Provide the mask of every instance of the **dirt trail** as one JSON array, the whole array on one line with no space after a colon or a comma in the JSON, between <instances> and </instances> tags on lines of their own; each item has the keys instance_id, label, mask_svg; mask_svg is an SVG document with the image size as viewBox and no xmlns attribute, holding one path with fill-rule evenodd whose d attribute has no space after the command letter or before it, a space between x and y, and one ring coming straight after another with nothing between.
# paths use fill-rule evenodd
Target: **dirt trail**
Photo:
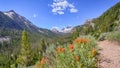
<instances>
[{"instance_id":1,"label":"dirt trail","mask_svg":"<svg viewBox=\"0 0 120 68\"><path fill-rule=\"evenodd\" d=\"M99 42L98 41L98 45L100 49L99 52L99 58L98 56L99 60L99 63L98 64L99 68L120 68L120 44L119 44L116 42L111 42L107 40Z\"/></svg>"}]
</instances>

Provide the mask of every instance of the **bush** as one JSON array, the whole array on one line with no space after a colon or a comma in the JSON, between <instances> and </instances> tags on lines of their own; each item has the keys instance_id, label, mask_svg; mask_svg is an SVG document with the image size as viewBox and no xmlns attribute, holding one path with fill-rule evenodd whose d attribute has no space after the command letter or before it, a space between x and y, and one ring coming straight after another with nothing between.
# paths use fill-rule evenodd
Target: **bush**
<instances>
[{"instance_id":1,"label":"bush","mask_svg":"<svg viewBox=\"0 0 120 68\"><path fill-rule=\"evenodd\" d=\"M46 49L49 49L45 51L47 52L45 53L43 58L39 61L37 63L35 66L37 68L41 68L39 67L46 68L95 68L96 66L96 56L97 52L96 47L96 42L94 38L90 36L82 36L78 38L73 41L73 44L66 45L60 46L52 45L48 48Z\"/></svg>"},{"instance_id":2,"label":"bush","mask_svg":"<svg viewBox=\"0 0 120 68\"><path fill-rule=\"evenodd\" d=\"M106 38L109 33L108 31L107 33L103 33L99 36L98 40L101 41L106 40Z\"/></svg>"},{"instance_id":3,"label":"bush","mask_svg":"<svg viewBox=\"0 0 120 68\"><path fill-rule=\"evenodd\" d=\"M113 41L117 41L120 42L120 31L116 31L109 33L106 38L109 40Z\"/></svg>"}]
</instances>

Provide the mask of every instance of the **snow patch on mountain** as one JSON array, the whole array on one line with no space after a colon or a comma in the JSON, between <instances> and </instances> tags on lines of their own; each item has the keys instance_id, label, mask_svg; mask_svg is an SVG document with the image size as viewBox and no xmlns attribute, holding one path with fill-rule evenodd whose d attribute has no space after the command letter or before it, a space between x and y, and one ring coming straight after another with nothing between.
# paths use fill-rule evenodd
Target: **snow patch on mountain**
<instances>
[{"instance_id":1,"label":"snow patch on mountain","mask_svg":"<svg viewBox=\"0 0 120 68\"><path fill-rule=\"evenodd\" d=\"M72 26L68 26L62 29L57 28L59 27L54 27L50 30L53 32L58 33L60 32L61 33L71 33L71 30L74 28Z\"/></svg>"},{"instance_id":2,"label":"snow patch on mountain","mask_svg":"<svg viewBox=\"0 0 120 68\"><path fill-rule=\"evenodd\" d=\"M4 14L11 18L12 20L13 18L14 12L4 12Z\"/></svg>"},{"instance_id":3,"label":"snow patch on mountain","mask_svg":"<svg viewBox=\"0 0 120 68\"><path fill-rule=\"evenodd\" d=\"M73 28L74 27L68 26L67 27L62 29L61 32L66 33L70 33Z\"/></svg>"}]
</instances>

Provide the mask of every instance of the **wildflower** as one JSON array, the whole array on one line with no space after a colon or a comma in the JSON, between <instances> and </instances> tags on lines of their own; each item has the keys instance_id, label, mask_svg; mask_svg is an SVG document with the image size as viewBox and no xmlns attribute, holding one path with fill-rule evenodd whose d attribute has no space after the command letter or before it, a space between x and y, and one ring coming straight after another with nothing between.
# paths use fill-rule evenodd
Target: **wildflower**
<instances>
[{"instance_id":1,"label":"wildflower","mask_svg":"<svg viewBox=\"0 0 120 68\"><path fill-rule=\"evenodd\" d=\"M61 52L61 48L59 47L56 49L59 54Z\"/></svg>"},{"instance_id":2,"label":"wildflower","mask_svg":"<svg viewBox=\"0 0 120 68\"><path fill-rule=\"evenodd\" d=\"M60 49L62 50L60 51L65 52L65 49L63 48Z\"/></svg>"},{"instance_id":3,"label":"wildflower","mask_svg":"<svg viewBox=\"0 0 120 68\"><path fill-rule=\"evenodd\" d=\"M69 49L73 52L74 47L71 43L69 46Z\"/></svg>"},{"instance_id":4,"label":"wildflower","mask_svg":"<svg viewBox=\"0 0 120 68\"><path fill-rule=\"evenodd\" d=\"M75 56L75 60L78 61L79 61L79 56Z\"/></svg>"},{"instance_id":5,"label":"wildflower","mask_svg":"<svg viewBox=\"0 0 120 68\"><path fill-rule=\"evenodd\" d=\"M89 40L85 38L78 38L74 40L74 43L85 43L89 42Z\"/></svg>"},{"instance_id":6,"label":"wildflower","mask_svg":"<svg viewBox=\"0 0 120 68\"><path fill-rule=\"evenodd\" d=\"M40 62L42 65L45 63L45 58L43 57Z\"/></svg>"},{"instance_id":7,"label":"wildflower","mask_svg":"<svg viewBox=\"0 0 120 68\"><path fill-rule=\"evenodd\" d=\"M92 50L92 54L94 57L97 53L96 49L94 47Z\"/></svg>"},{"instance_id":8,"label":"wildflower","mask_svg":"<svg viewBox=\"0 0 120 68\"><path fill-rule=\"evenodd\" d=\"M73 49L74 47L71 43L69 46L69 49Z\"/></svg>"},{"instance_id":9,"label":"wildflower","mask_svg":"<svg viewBox=\"0 0 120 68\"><path fill-rule=\"evenodd\" d=\"M79 40L77 39L74 40L75 43L79 43Z\"/></svg>"},{"instance_id":10,"label":"wildflower","mask_svg":"<svg viewBox=\"0 0 120 68\"><path fill-rule=\"evenodd\" d=\"M65 48L61 48L59 47L56 49L58 53L63 52L65 52Z\"/></svg>"}]
</instances>

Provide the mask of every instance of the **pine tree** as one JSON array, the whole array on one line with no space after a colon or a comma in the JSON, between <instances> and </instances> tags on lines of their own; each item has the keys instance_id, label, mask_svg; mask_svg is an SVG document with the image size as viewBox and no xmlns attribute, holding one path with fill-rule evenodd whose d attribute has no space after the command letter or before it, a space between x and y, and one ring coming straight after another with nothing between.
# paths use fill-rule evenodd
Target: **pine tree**
<instances>
[{"instance_id":1,"label":"pine tree","mask_svg":"<svg viewBox=\"0 0 120 68\"><path fill-rule=\"evenodd\" d=\"M79 29L77 27L76 29L73 33L72 38L72 40L77 39L75 38L79 37Z\"/></svg>"},{"instance_id":2,"label":"pine tree","mask_svg":"<svg viewBox=\"0 0 120 68\"><path fill-rule=\"evenodd\" d=\"M17 60L18 64L25 65L23 66L28 66L32 64L33 59L33 55L32 51L29 40L27 32L24 30L22 33L22 39L21 44L22 42L21 46L22 44L21 48L21 52Z\"/></svg>"},{"instance_id":3,"label":"pine tree","mask_svg":"<svg viewBox=\"0 0 120 68\"><path fill-rule=\"evenodd\" d=\"M44 52L45 52L46 47L45 42L43 39L40 41L40 46L41 50L39 51Z\"/></svg>"}]
</instances>

